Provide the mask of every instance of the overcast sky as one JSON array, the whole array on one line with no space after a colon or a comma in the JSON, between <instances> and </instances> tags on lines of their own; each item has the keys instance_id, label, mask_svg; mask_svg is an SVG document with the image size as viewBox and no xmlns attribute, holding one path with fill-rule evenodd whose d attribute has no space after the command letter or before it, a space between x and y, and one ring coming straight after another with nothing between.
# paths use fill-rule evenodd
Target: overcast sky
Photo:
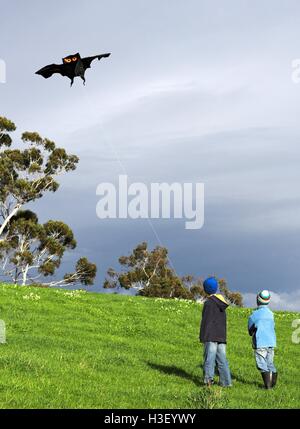
<instances>
[{"instance_id":1,"label":"overcast sky","mask_svg":"<svg viewBox=\"0 0 300 429\"><path fill-rule=\"evenodd\" d=\"M245 293L247 305L254 305L254 292L266 288L276 292L275 307L300 310L299 278L300 234L300 124L300 85L292 81L292 61L300 57L300 4L298 0L229 0L225 1L199 0L102 0L76 1L0 0L0 58L6 62L7 82L0 85L0 114L14 120L18 127L17 137L23 130L36 130L80 157L79 169L64 178L59 191L53 195L47 195L34 206L42 222L50 218L65 220L73 229L79 243L76 252L67 256L64 268L67 272L79 255L85 255L100 266L95 290L99 290L108 266L117 266L117 258L145 239L151 246L162 244L169 248L172 263L178 273L204 277L211 274L227 278L230 288ZM96 186L102 182L117 182L118 174L128 173L131 182L203 182L205 186L205 224L201 230L184 230L184 220L153 220L154 232L147 220L99 220L96 216ZM87 85L76 79L72 89L67 78L55 76L47 80L33 73L46 64L61 62L62 57L77 52L85 56L111 51L111 57L95 63L86 73Z\"/></svg>"}]
</instances>

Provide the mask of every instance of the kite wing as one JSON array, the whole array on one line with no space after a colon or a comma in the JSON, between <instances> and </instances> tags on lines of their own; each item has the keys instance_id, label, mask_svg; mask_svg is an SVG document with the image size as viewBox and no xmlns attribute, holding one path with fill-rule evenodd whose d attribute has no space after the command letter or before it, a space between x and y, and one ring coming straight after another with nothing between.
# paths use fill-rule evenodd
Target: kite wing
<instances>
[{"instance_id":1,"label":"kite wing","mask_svg":"<svg viewBox=\"0 0 300 429\"><path fill-rule=\"evenodd\" d=\"M55 73L61 74L62 76L66 76L70 77L68 71L69 71L68 68L66 68L64 64L59 65L55 64L50 64L52 65L48 65L37 71L36 74L40 75L47 79L48 78L52 76Z\"/></svg>"},{"instance_id":2,"label":"kite wing","mask_svg":"<svg viewBox=\"0 0 300 429\"><path fill-rule=\"evenodd\" d=\"M109 53L105 53L107 54L95 55L97 56L86 57L81 59L85 69L91 67L91 62L95 59L97 58L99 60L102 58L106 58L110 56L111 54Z\"/></svg>"}]
</instances>

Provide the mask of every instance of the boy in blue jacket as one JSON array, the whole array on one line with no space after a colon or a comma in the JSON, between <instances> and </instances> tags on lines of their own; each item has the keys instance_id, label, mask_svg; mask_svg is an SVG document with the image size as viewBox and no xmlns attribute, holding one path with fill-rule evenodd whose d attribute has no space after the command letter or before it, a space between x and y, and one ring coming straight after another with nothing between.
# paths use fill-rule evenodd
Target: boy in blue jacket
<instances>
[{"instance_id":1,"label":"boy in blue jacket","mask_svg":"<svg viewBox=\"0 0 300 429\"><path fill-rule=\"evenodd\" d=\"M265 388L268 389L275 387L277 380L277 371L273 363L274 357L274 349L276 346L276 338L274 318L273 312L268 307L271 297L269 291L263 289L257 296L257 309L250 315L248 322L248 329L249 333L252 337L252 343L255 354L257 369L261 372Z\"/></svg>"}]
</instances>

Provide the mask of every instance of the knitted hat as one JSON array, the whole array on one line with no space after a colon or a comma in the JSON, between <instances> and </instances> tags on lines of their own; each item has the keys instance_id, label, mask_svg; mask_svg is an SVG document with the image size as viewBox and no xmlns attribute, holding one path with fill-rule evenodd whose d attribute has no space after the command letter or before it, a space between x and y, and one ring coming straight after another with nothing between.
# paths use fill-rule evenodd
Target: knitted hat
<instances>
[{"instance_id":1,"label":"knitted hat","mask_svg":"<svg viewBox=\"0 0 300 429\"><path fill-rule=\"evenodd\" d=\"M268 305L270 301L271 296L269 291L267 290L262 290L257 296L257 305Z\"/></svg>"},{"instance_id":2,"label":"knitted hat","mask_svg":"<svg viewBox=\"0 0 300 429\"><path fill-rule=\"evenodd\" d=\"M203 284L204 290L207 294L211 295L216 293L218 289L218 284L217 280L213 277L210 277L206 279Z\"/></svg>"}]
</instances>

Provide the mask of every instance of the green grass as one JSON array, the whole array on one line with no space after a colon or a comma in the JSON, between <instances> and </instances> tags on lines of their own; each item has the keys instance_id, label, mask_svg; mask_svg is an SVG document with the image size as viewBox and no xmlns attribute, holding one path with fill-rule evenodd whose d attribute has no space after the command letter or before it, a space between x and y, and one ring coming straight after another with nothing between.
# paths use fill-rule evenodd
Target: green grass
<instances>
[{"instance_id":1,"label":"green grass","mask_svg":"<svg viewBox=\"0 0 300 429\"><path fill-rule=\"evenodd\" d=\"M278 385L273 391L262 390L260 374L255 367L250 338L247 333L247 319L250 309L228 309L228 353L234 384L233 388L223 389L217 386L207 390L202 384L202 345L198 342L199 322L202 308L199 304L182 301L149 299L145 298L77 292L73 293L61 290L0 285L0 318L6 322L7 343L0 346L0 408L300 408L300 386L299 377L300 345L292 344L292 320L300 317L299 313L276 312L278 346L274 360L279 370Z\"/></svg>"}]
</instances>

